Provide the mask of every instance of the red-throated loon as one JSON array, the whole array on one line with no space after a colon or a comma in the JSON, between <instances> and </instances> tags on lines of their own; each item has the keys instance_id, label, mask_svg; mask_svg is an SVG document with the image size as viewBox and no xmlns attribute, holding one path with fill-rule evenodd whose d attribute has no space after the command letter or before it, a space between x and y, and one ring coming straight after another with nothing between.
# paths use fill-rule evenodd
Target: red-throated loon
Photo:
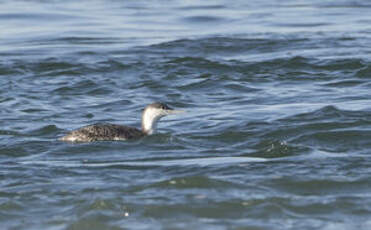
<instances>
[{"instance_id":1,"label":"red-throated loon","mask_svg":"<svg viewBox=\"0 0 371 230\"><path fill-rule=\"evenodd\" d=\"M178 110L174 110L169 107L165 104L161 103L153 103L147 106L146 106L142 114L142 130L132 127L125 126L113 124L97 124L85 126L79 129L70 132L66 135L60 138L61 141L78 142L106 141L111 141L126 140L135 138L139 138L144 136L153 134L156 128L158 120L163 117L170 114L179 113L183 111Z\"/></svg>"}]
</instances>

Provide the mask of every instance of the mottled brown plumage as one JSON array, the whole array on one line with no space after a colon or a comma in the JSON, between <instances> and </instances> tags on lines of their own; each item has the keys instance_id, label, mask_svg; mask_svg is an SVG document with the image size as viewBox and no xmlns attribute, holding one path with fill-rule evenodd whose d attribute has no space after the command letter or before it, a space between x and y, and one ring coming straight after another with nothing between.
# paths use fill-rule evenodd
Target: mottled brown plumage
<instances>
[{"instance_id":1,"label":"mottled brown plumage","mask_svg":"<svg viewBox=\"0 0 371 230\"><path fill-rule=\"evenodd\" d=\"M145 133L138 129L131 127L112 124L106 124L102 123L104 124L99 124L89 125L73 131L69 133L65 136L59 139L63 141L84 142L100 141L117 140L126 140L145 136Z\"/></svg>"}]
</instances>

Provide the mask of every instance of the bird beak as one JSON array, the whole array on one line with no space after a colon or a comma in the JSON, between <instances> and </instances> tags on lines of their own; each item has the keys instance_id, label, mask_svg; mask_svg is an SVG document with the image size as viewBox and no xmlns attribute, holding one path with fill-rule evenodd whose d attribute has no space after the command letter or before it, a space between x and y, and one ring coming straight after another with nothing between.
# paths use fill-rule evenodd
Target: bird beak
<instances>
[{"instance_id":1,"label":"bird beak","mask_svg":"<svg viewBox=\"0 0 371 230\"><path fill-rule=\"evenodd\" d=\"M166 115L175 114L185 113L186 112L182 110L178 110L168 109L169 110L165 110Z\"/></svg>"}]
</instances>

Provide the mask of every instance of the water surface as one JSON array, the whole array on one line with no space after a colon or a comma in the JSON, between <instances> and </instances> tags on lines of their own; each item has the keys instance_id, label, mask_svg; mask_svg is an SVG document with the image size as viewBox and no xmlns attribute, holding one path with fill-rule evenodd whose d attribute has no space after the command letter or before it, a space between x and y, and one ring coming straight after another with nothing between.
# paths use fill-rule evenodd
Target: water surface
<instances>
[{"instance_id":1,"label":"water surface","mask_svg":"<svg viewBox=\"0 0 371 230\"><path fill-rule=\"evenodd\" d=\"M224 0L210 2L198 1L0 1L0 171L0 226L4 229L275 229L371 229L370 164L371 134L371 58L371 4L364 1L236 1L232 3ZM58 142L57 138L70 130L89 124L104 122L140 126L140 112L145 105L154 101L162 101L177 109L187 110L186 114L164 118L159 125L159 133L142 139L125 142L104 142L73 144Z\"/></svg>"}]
</instances>

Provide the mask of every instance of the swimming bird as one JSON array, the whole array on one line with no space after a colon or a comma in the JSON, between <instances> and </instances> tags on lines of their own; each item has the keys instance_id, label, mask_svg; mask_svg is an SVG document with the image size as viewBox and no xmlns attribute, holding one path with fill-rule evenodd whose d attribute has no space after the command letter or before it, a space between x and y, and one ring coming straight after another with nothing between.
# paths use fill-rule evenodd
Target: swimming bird
<instances>
[{"instance_id":1,"label":"swimming bird","mask_svg":"<svg viewBox=\"0 0 371 230\"><path fill-rule=\"evenodd\" d=\"M131 139L138 138L153 134L155 131L157 126L157 122L163 117L170 114L174 114L179 113L184 111L176 110L171 108L165 104L156 102L146 106L142 113L141 130L133 127L125 126L114 124L107 124L105 123L89 125L70 132L66 135L58 139L62 141L75 142L82 142L105 141L121 141Z\"/></svg>"}]
</instances>

